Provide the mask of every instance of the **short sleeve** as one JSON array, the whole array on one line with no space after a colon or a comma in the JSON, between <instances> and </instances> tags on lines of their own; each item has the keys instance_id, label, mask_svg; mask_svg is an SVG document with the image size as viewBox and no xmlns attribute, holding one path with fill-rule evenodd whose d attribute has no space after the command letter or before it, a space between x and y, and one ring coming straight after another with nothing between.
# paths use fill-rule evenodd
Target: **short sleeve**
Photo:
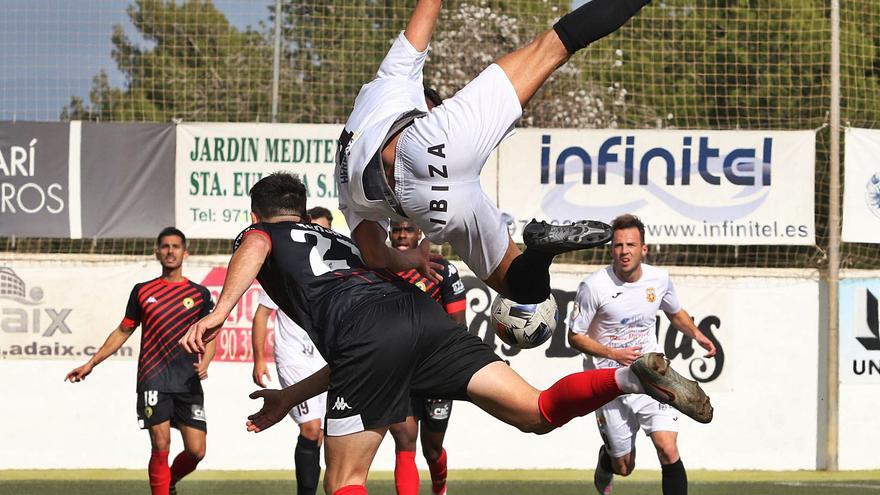
<instances>
[{"instance_id":1,"label":"short sleeve","mask_svg":"<svg viewBox=\"0 0 880 495\"><path fill-rule=\"evenodd\" d=\"M677 295L677 293L671 279L667 278L667 287L660 304L660 309L668 313L673 314L679 312L681 309L681 305Z\"/></svg>"},{"instance_id":2,"label":"short sleeve","mask_svg":"<svg viewBox=\"0 0 880 495\"><path fill-rule=\"evenodd\" d=\"M233 252L237 250L247 237L247 236L256 234L264 236L269 242L271 247L272 242L271 237L264 224L259 223L257 224L253 224L246 228L238 235L233 243Z\"/></svg>"},{"instance_id":3,"label":"short sleeve","mask_svg":"<svg viewBox=\"0 0 880 495\"><path fill-rule=\"evenodd\" d=\"M377 78L403 78L417 83L421 86L423 78L423 68L428 54L428 50L420 52L416 50L405 36L402 31L392 45L382 62L377 73Z\"/></svg>"},{"instance_id":4,"label":"short sleeve","mask_svg":"<svg viewBox=\"0 0 880 495\"><path fill-rule=\"evenodd\" d=\"M213 310L214 306L214 302L212 299L210 291L205 287L201 285L200 290L201 294L202 292L203 301L201 305L200 314L199 313L200 318L207 316Z\"/></svg>"},{"instance_id":5,"label":"short sleeve","mask_svg":"<svg viewBox=\"0 0 880 495\"><path fill-rule=\"evenodd\" d=\"M137 284L132 289L126 308L125 315L120 325L124 328L129 329L134 329L140 324L142 315L140 303L138 297L138 293L143 284Z\"/></svg>"},{"instance_id":6,"label":"short sleeve","mask_svg":"<svg viewBox=\"0 0 880 495\"><path fill-rule=\"evenodd\" d=\"M266 292L262 292L262 293L258 301L258 304L267 308L271 310L278 310L277 304L270 298Z\"/></svg>"},{"instance_id":7,"label":"short sleeve","mask_svg":"<svg viewBox=\"0 0 880 495\"><path fill-rule=\"evenodd\" d=\"M457 268L452 264L444 260L445 267L441 284L440 295L443 306L448 314L458 313L466 310L466 299L465 288L463 282L460 278Z\"/></svg>"},{"instance_id":8,"label":"short sleeve","mask_svg":"<svg viewBox=\"0 0 880 495\"><path fill-rule=\"evenodd\" d=\"M587 334L591 323L598 309L598 302L594 294L586 280L580 283L575 299L573 309L569 317L569 330L578 334Z\"/></svg>"}]
</instances>

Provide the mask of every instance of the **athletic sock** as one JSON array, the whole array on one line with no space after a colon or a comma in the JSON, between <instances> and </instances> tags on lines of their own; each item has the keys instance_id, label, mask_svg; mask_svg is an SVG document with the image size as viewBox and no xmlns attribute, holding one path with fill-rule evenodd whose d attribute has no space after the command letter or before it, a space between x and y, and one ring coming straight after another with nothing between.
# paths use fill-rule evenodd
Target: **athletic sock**
<instances>
[{"instance_id":1,"label":"athletic sock","mask_svg":"<svg viewBox=\"0 0 880 495\"><path fill-rule=\"evenodd\" d=\"M444 448L437 460L434 461L428 460L428 465L432 481L432 489L433 493L440 493L446 483L447 473L447 454Z\"/></svg>"},{"instance_id":2,"label":"athletic sock","mask_svg":"<svg viewBox=\"0 0 880 495\"><path fill-rule=\"evenodd\" d=\"M576 417L582 416L594 411L622 393L615 380L615 369L608 369L590 370L572 374L562 378L549 388L539 394L539 409L545 419L553 426L560 427Z\"/></svg>"},{"instance_id":3,"label":"athletic sock","mask_svg":"<svg viewBox=\"0 0 880 495\"><path fill-rule=\"evenodd\" d=\"M367 495L368 493L364 485L347 485L340 488L333 493L333 495Z\"/></svg>"},{"instance_id":4,"label":"athletic sock","mask_svg":"<svg viewBox=\"0 0 880 495\"><path fill-rule=\"evenodd\" d=\"M612 33L618 29L651 0L592 0L559 19L553 27L568 52L572 54L594 42Z\"/></svg>"},{"instance_id":5,"label":"athletic sock","mask_svg":"<svg viewBox=\"0 0 880 495\"><path fill-rule=\"evenodd\" d=\"M419 485L419 475L415 460L416 451L400 451L396 453L396 461L394 474L396 490L398 495L418 495Z\"/></svg>"},{"instance_id":6,"label":"athletic sock","mask_svg":"<svg viewBox=\"0 0 880 495\"><path fill-rule=\"evenodd\" d=\"M309 439L301 435L298 438L295 450L295 466L297 489L297 495L312 495L316 494L320 476L320 448L317 441Z\"/></svg>"},{"instance_id":7,"label":"athletic sock","mask_svg":"<svg viewBox=\"0 0 880 495\"><path fill-rule=\"evenodd\" d=\"M175 485L177 482L190 473L195 470L200 461L185 451L181 451L175 458L170 469L171 485Z\"/></svg>"},{"instance_id":8,"label":"athletic sock","mask_svg":"<svg viewBox=\"0 0 880 495\"><path fill-rule=\"evenodd\" d=\"M617 368L615 375L615 381L623 393L645 393L642 383L629 367L623 367L621 368Z\"/></svg>"},{"instance_id":9,"label":"athletic sock","mask_svg":"<svg viewBox=\"0 0 880 495\"><path fill-rule=\"evenodd\" d=\"M505 283L511 295L510 299L522 304L536 304L544 301L550 296L550 282L549 267L552 262L554 255L528 248L512 261L505 275Z\"/></svg>"},{"instance_id":10,"label":"athletic sock","mask_svg":"<svg viewBox=\"0 0 880 495\"><path fill-rule=\"evenodd\" d=\"M661 465L662 473L662 491L663 495L687 495L688 488L687 475L681 459L674 463L665 465Z\"/></svg>"},{"instance_id":11,"label":"athletic sock","mask_svg":"<svg viewBox=\"0 0 880 495\"><path fill-rule=\"evenodd\" d=\"M171 479L171 475L168 463L169 451L159 451L153 450L149 461L148 468L149 481L152 495L168 495Z\"/></svg>"}]
</instances>

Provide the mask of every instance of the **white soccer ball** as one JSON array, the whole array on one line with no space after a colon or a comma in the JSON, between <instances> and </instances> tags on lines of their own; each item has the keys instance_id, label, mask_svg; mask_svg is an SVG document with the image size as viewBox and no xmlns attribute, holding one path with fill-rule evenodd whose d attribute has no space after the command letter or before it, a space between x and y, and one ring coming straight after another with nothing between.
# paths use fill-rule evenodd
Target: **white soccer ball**
<instances>
[{"instance_id":1,"label":"white soccer ball","mask_svg":"<svg viewBox=\"0 0 880 495\"><path fill-rule=\"evenodd\" d=\"M557 324L558 310L555 300L551 294L549 298L540 304L521 304L497 295L493 301L491 309L491 321L499 338L507 345L525 349L539 346L550 338Z\"/></svg>"}]
</instances>

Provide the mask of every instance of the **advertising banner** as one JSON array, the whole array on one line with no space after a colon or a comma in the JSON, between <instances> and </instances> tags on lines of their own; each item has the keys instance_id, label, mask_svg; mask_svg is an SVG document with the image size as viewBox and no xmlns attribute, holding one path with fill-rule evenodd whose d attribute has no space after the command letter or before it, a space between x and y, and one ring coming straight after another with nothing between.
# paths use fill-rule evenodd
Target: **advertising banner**
<instances>
[{"instance_id":1,"label":"advertising banner","mask_svg":"<svg viewBox=\"0 0 880 495\"><path fill-rule=\"evenodd\" d=\"M811 131L657 131L525 129L503 142L500 148L499 179L499 207L516 218L512 230L517 241L523 226L532 218L558 222L586 219L607 221L623 213L637 214L646 224L648 242L670 244L754 244L811 245L815 243L814 201L815 133Z\"/></svg>"},{"instance_id":2,"label":"advertising banner","mask_svg":"<svg viewBox=\"0 0 880 495\"><path fill-rule=\"evenodd\" d=\"M78 159L78 153L71 153L68 145L71 131L80 128L66 123L21 123L1 122L0 127L0 236L79 237L79 176L78 163L74 163L74 168L69 167L70 158Z\"/></svg>"},{"instance_id":3,"label":"advertising banner","mask_svg":"<svg viewBox=\"0 0 880 495\"><path fill-rule=\"evenodd\" d=\"M842 384L880 384L880 317L878 317L878 300L880 300L880 279L848 279L840 281L840 304L839 311L840 341L839 376Z\"/></svg>"},{"instance_id":4,"label":"advertising banner","mask_svg":"<svg viewBox=\"0 0 880 495\"><path fill-rule=\"evenodd\" d=\"M250 223L250 201L247 192L263 175L277 171L298 173L308 189L308 207L322 206L330 210L334 218L334 229L347 233L344 219L339 211L334 175L336 145L342 125L270 124L218 124L181 124L177 126L175 192L175 209L176 225L192 238L233 238Z\"/></svg>"},{"instance_id":5,"label":"advertising banner","mask_svg":"<svg viewBox=\"0 0 880 495\"><path fill-rule=\"evenodd\" d=\"M845 132L845 164L842 237L843 242L880 243L880 131L864 129L847 128Z\"/></svg>"}]
</instances>

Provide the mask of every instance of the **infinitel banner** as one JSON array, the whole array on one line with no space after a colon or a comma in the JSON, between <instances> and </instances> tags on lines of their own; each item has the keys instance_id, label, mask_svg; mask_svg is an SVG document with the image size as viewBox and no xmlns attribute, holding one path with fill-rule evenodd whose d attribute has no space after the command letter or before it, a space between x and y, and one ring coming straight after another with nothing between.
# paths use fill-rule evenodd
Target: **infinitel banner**
<instances>
[{"instance_id":1,"label":"infinitel banner","mask_svg":"<svg viewBox=\"0 0 880 495\"><path fill-rule=\"evenodd\" d=\"M815 243L814 201L815 133L811 131L778 132L766 131L654 131L525 129L501 144L499 156L499 206L514 217L513 231L518 233L531 218L562 222L584 219L610 220L623 213L637 214L646 224L648 243L689 244L759 244L811 245Z\"/></svg>"},{"instance_id":2,"label":"infinitel banner","mask_svg":"<svg viewBox=\"0 0 880 495\"><path fill-rule=\"evenodd\" d=\"M271 124L101 124L73 122L46 124L0 123L0 236L95 237L153 237L163 226L175 224L192 238L234 238L250 221L248 189L264 175L281 169L299 174L307 186L309 206L326 206L334 215L334 229L348 233L338 206L333 171L339 125ZM650 243L701 244L775 244L808 245L815 244L814 201L815 132L555 130L525 129L503 142L484 168L483 187L514 220L510 228L517 241L522 226L533 217L556 222L584 219L610 220L621 213L636 213L647 223Z\"/></svg>"}]
</instances>

